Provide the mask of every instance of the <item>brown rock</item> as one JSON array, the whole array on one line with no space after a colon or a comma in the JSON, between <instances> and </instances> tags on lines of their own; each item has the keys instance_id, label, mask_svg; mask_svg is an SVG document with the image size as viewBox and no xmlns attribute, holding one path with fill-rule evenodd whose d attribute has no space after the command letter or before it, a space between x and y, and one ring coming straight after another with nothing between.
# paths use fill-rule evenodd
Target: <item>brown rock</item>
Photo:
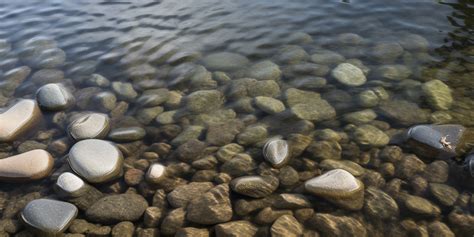
<instances>
[{"instance_id":1,"label":"brown rock","mask_svg":"<svg viewBox=\"0 0 474 237\"><path fill-rule=\"evenodd\" d=\"M194 199L188 204L187 211L187 219L195 223L208 225L220 223L228 221L232 218L233 213L231 204L229 196L229 186L226 184L222 184L216 186L205 193L199 197Z\"/></svg>"},{"instance_id":2,"label":"brown rock","mask_svg":"<svg viewBox=\"0 0 474 237\"><path fill-rule=\"evenodd\" d=\"M255 235L257 231L257 227L256 227L251 223L247 221L242 220L240 221L235 221L229 222L222 224L216 225L215 229L216 233L216 237L250 237Z\"/></svg>"},{"instance_id":3,"label":"brown rock","mask_svg":"<svg viewBox=\"0 0 474 237\"><path fill-rule=\"evenodd\" d=\"M271 231L272 237L296 237L300 236L303 232L303 226L291 215L283 215L276 220L271 227Z\"/></svg>"},{"instance_id":4,"label":"brown rock","mask_svg":"<svg viewBox=\"0 0 474 237\"><path fill-rule=\"evenodd\" d=\"M43 150L37 149L17 155L6 158L0 160L0 180L5 181L25 181L36 180L41 179L47 177L50 173L52 169L54 164L54 160L52 156L47 151Z\"/></svg>"},{"instance_id":5,"label":"brown rock","mask_svg":"<svg viewBox=\"0 0 474 237\"><path fill-rule=\"evenodd\" d=\"M0 142L10 142L15 140L33 127L39 121L41 116L41 112L37 104L34 100L24 99L19 101L0 114Z\"/></svg>"}]
</instances>

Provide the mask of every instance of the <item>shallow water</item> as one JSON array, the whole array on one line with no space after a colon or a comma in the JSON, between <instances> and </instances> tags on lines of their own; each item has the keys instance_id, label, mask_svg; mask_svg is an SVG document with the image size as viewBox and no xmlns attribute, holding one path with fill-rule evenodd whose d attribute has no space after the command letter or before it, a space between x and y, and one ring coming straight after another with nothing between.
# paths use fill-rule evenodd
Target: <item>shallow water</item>
<instances>
[{"instance_id":1,"label":"shallow water","mask_svg":"<svg viewBox=\"0 0 474 237\"><path fill-rule=\"evenodd\" d=\"M146 137L131 143L119 142L125 157L125 170L146 170L150 164L156 162L171 166L179 162L174 153L178 146L192 138L206 141L206 133L212 122L224 122L236 118L249 128L259 124L266 132L254 141L231 140L242 145L253 160L253 167L245 172L223 177L233 178L244 175L270 173L281 178L280 169L271 169L262 156L262 146L267 138L277 135L289 140L291 132L307 135L316 144L287 164L299 173L298 181L290 185L281 185L274 193L302 193L302 183L326 171L319 166L323 159L334 156L357 163L367 172L359 177L366 186L385 191L397 202L400 214L389 219L386 227L379 227L377 218L367 213L367 205L361 210L349 211L306 193L317 213L327 213L358 219L370 237L390 233L394 236L410 233L435 233L439 220L458 235L474 235L474 231L457 222L474 223L470 213L474 208L470 185L456 175L465 153L456 160L443 160L450 168L449 178L441 182L453 187L459 194L451 205L442 204L428 189L429 182L425 171L406 176L398 174L403 161L387 161L379 155L388 145L362 144L355 142L353 129L370 123L391 138L390 143L401 146L405 155L412 154L410 148L396 139L396 135L414 124L460 124L467 127L474 126L473 40L474 6L470 1L401 0L339 1L223 1L212 0L194 1L52 1L0 2L0 38L11 44L11 50L0 51L0 79L12 69L26 65L31 66L31 73L24 81L12 88L0 83L0 104L5 108L17 98L33 98L40 85L33 83L31 77L43 67L29 65L27 43L42 37L55 42L66 54L66 61L55 67L64 72L66 80L62 81L76 96L76 106L64 112L45 112L42 123L13 143L0 143L0 157L6 157L34 148L43 147L52 152L56 160L53 174L44 180L16 185L0 182L0 215L4 219L16 219L16 215L29 200L41 197L57 198L52 187L58 175L69 169L65 159L68 149L74 143L68 136L66 128L75 113L81 111L98 111L110 114L112 128L139 126L146 130ZM153 118L146 122L138 118L144 107L138 99L146 90L166 88L185 98L194 91L214 89L223 93L225 103L191 114L184 98L181 103L166 102L161 105L165 111L180 111L168 125L162 125ZM319 93L335 110L335 115L310 121L294 115L284 91L294 88ZM88 81L92 74L99 74L112 81L131 82L138 95L132 98L118 96L117 105L105 110L87 99L100 92L113 90L110 86L93 89ZM282 73L275 78L277 89L269 89L271 85L265 84L252 93L250 87L242 89L233 81L249 77L252 66L264 60L272 60ZM222 181L223 160L204 168L190 161L186 167L195 169L178 172L176 185L194 181L211 181L216 185ZM343 62L350 62L363 70L368 82L358 86L346 86L336 81L330 72ZM423 84L436 78L450 87L453 101L446 109L436 108L422 89ZM395 119L380 111L382 102L402 100L413 103L419 113L427 113L423 120L417 112ZM151 202L150 188L143 188L145 180L136 185L130 185L121 177L113 182L96 186L104 193L133 192L137 190ZM407 207L405 194L425 198L441 209L437 215L420 214ZM246 57L248 62L232 62L224 68L210 64L207 56L220 52L232 52ZM284 109L271 115L252 101L253 97L264 95L284 102ZM234 212L233 220L249 220L257 226L259 235L269 235L273 220L263 224L254 218L261 208L240 217ZM160 158L147 158L146 153L155 142L172 144L169 154L160 154ZM309 237L316 232L327 234L297 211L292 211ZM346 114L371 108L376 117L354 125ZM361 102L362 93L382 87L387 98L378 98L376 102ZM192 125L200 126L201 131L180 141L172 140ZM311 55L329 52L337 54L338 60L314 60ZM323 129L331 129L338 132L339 139L333 144ZM393 48L385 52L386 42L401 48L395 57L390 57ZM221 145L209 145L205 153L213 157ZM317 68L296 70L293 66L311 62ZM245 196L230 192L233 206ZM143 219L134 223L138 234L143 234ZM384 65L402 65L390 72L381 72ZM195 226L212 229L213 225L197 225L186 221L181 227ZM420 158L429 167L435 160ZM229 79L223 76L215 71L224 71ZM351 225L337 228L349 231ZM18 227L14 232L21 232L24 228ZM82 211L78 218L85 219ZM245 132L242 127L236 134ZM284 57L290 51L295 54ZM157 225L148 228L164 228Z\"/></svg>"}]
</instances>

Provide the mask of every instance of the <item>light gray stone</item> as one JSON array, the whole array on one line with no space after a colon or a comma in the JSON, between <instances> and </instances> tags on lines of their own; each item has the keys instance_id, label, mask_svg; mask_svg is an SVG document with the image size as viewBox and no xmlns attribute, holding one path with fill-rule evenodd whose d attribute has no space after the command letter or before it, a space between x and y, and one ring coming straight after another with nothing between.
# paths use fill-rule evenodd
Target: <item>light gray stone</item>
<instances>
[{"instance_id":1,"label":"light gray stone","mask_svg":"<svg viewBox=\"0 0 474 237\"><path fill-rule=\"evenodd\" d=\"M64 110L72 106L74 102L74 98L70 91L65 87L61 84L47 84L38 89L36 93L36 99L40 107L46 110L55 111Z\"/></svg>"},{"instance_id":2,"label":"light gray stone","mask_svg":"<svg viewBox=\"0 0 474 237\"><path fill-rule=\"evenodd\" d=\"M87 113L82 115L77 118L68 126L68 130L69 134L73 139L77 141L86 139L99 138L104 138L108 133L110 129L110 121L109 117L105 114L99 113Z\"/></svg>"},{"instance_id":3,"label":"light gray stone","mask_svg":"<svg viewBox=\"0 0 474 237\"><path fill-rule=\"evenodd\" d=\"M47 199L37 199L28 203L25 207L21 214L21 218L27 225L38 231L42 234L58 234L64 232L68 228L71 223L76 217L78 213L78 209L73 205L69 203L65 202Z\"/></svg>"}]
</instances>

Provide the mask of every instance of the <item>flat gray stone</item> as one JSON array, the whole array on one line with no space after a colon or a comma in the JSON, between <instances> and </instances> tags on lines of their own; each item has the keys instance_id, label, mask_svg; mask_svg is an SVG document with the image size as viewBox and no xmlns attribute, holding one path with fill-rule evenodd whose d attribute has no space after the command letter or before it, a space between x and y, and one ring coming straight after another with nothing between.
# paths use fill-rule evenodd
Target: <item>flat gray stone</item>
<instances>
[{"instance_id":1,"label":"flat gray stone","mask_svg":"<svg viewBox=\"0 0 474 237\"><path fill-rule=\"evenodd\" d=\"M37 199L28 203L25 207L21 214L22 220L29 226L40 232L50 234L56 234L64 232L76 217L79 210L72 204L65 202L55 200L45 199Z\"/></svg>"},{"instance_id":2,"label":"flat gray stone","mask_svg":"<svg viewBox=\"0 0 474 237\"><path fill-rule=\"evenodd\" d=\"M47 84L38 89L36 93L36 99L40 107L46 110L54 111L63 110L68 108L72 106L74 102L74 98L70 91L65 87L61 84L51 83L52 84Z\"/></svg>"},{"instance_id":3,"label":"flat gray stone","mask_svg":"<svg viewBox=\"0 0 474 237\"><path fill-rule=\"evenodd\" d=\"M145 129L144 129L140 127L129 127L125 128L120 128L114 129L110 132L108 136L112 141L119 142L129 142L133 141L140 140L144 137L145 137L146 133Z\"/></svg>"},{"instance_id":4,"label":"flat gray stone","mask_svg":"<svg viewBox=\"0 0 474 237\"><path fill-rule=\"evenodd\" d=\"M68 195L73 195L81 191L86 185L84 181L79 177L72 173L68 172L63 172L58 178L56 182L56 187L62 192L63 192Z\"/></svg>"},{"instance_id":5,"label":"flat gray stone","mask_svg":"<svg viewBox=\"0 0 474 237\"><path fill-rule=\"evenodd\" d=\"M342 63L332 70L331 75L339 82L344 85L349 86L360 86L364 84L365 84L366 80L367 80L362 70L355 66L349 63Z\"/></svg>"},{"instance_id":6,"label":"flat gray stone","mask_svg":"<svg viewBox=\"0 0 474 237\"><path fill-rule=\"evenodd\" d=\"M100 138L104 138L110 130L110 121L109 117L105 114L99 113L88 113L81 116L76 119L68 126L68 130L69 134L73 139L77 141L87 139Z\"/></svg>"},{"instance_id":7,"label":"flat gray stone","mask_svg":"<svg viewBox=\"0 0 474 237\"><path fill-rule=\"evenodd\" d=\"M113 144L107 141L95 139L88 139L76 143L69 151L69 163L72 169L79 175L92 183L99 183L108 181L118 177L122 171L123 156L119 149Z\"/></svg>"}]
</instances>

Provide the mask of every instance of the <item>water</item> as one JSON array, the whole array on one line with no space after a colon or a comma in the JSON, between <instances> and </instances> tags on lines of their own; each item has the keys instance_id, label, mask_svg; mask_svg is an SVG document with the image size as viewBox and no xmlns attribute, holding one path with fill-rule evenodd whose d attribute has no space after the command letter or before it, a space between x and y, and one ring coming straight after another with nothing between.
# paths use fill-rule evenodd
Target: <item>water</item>
<instances>
[{"instance_id":1,"label":"water","mask_svg":"<svg viewBox=\"0 0 474 237\"><path fill-rule=\"evenodd\" d=\"M351 133L355 127L347 117L349 113L369 109L377 117L365 122L373 125L393 139L396 133L418 123L454 123L469 127L474 125L473 41L474 5L469 1L400 0L294 1L220 1L214 0L192 1L49 1L0 2L0 38L12 44L8 53L0 52L0 75L27 63L26 41L40 37L53 40L66 54L66 61L58 67L65 75L65 85L73 91L79 104L65 113L45 113L43 122L27 135L9 145L1 144L1 157L7 157L29 148L24 142L35 140L54 153L56 160L54 173L42 181L18 185L0 184L0 213L4 219L13 218L23 206L21 197L27 193L29 197L46 196L56 198L52 187L57 175L68 169L64 157L71 144L66 131L68 118L80 111L102 111L96 103L80 99L104 91L116 92L110 87L92 89L89 80L94 72L112 81L130 82L139 95L133 99L118 95L118 106L105 111L112 117L112 128L139 126L145 128L148 136L135 142L121 144L126 151L126 170L133 168L146 171L149 163L158 162L169 166L179 161L172 155L148 159L144 153L154 143L171 143L171 155L182 142L172 140L190 125L202 126L203 132L192 137L206 141L206 130L213 121L225 121L236 118L243 122L237 133L243 132L243 126L260 125L267 132L255 141L247 142L235 138L254 159L253 167L244 174L271 173L277 176L280 171L270 169L263 159L261 149L265 138L277 135L287 139L295 132L314 138L314 145L288 164L299 173L299 181L287 186L281 185L275 193L301 193L302 183L326 170L319 167L322 159L340 156L363 166L368 174L359 177L368 186L387 192L397 203L401 214L388 220L387 227L377 227L377 220L365 210L350 212L308 194L317 212L334 213L358 219L370 235L392 232L393 236L424 232L437 233L435 218L445 224L458 235L471 236L474 231L456 222L472 223L470 189L458 179L453 170L443 182L459 192L453 205L442 204L429 188L426 174L418 173L402 178L395 170L403 164L381 159L379 153L386 145L363 146ZM185 97L195 91L216 89L223 93L226 102L215 112L205 108L200 116L190 113L184 104L170 102L163 106L165 111L177 110L178 114L169 125L161 125L152 118L145 122L139 118L143 110L138 99L143 91L166 87ZM294 118L284 90L295 88L319 93L334 109L335 114L312 122ZM248 77L253 65L264 60L270 60L278 65L282 75L277 77L277 89L273 91L270 84L261 85L254 93L251 88L241 89L216 71L224 71L231 80ZM344 86L331 77L331 70L346 60L366 71L367 82L360 86ZM450 89L454 102L444 109L435 108L421 88L423 84L434 79L442 80ZM363 93L374 94L380 93L377 100L394 101L405 100L416 105L417 112L395 118L380 111L382 102L363 101ZM180 182L195 181L214 181L214 186L224 179L210 177L222 171L223 160L207 167L191 164L196 170L179 175ZM32 82L31 76L41 68L33 66L29 77L0 98L1 105L5 106L16 98L32 98L39 85ZM422 214L405 207L407 198L403 195L421 196L441 209L439 214ZM284 111L269 116L251 100L258 95L268 95L284 102ZM249 62L233 62L225 68L210 65L208 56L219 52L230 52L245 56ZM148 198L139 185L126 185L122 178L114 184L98 185L104 193L124 192L129 186ZM261 235L269 234L265 228L274 222L260 223L253 218L260 210L246 216L234 215L233 220L248 219L257 225ZM294 211L309 237L311 231L323 231ZM324 129L331 129L343 136L334 143ZM328 49L336 59L329 60L311 56L317 54L328 55ZM293 54L283 59L284 46L299 45L290 49ZM234 207L243 196L232 193L231 198ZM389 192L397 182L401 182L401 190ZM388 72L381 69L388 65L400 65ZM50 145L63 140L65 149ZM451 168L463 161L458 161L445 161ZM304 63L315 63L296 70L294 64L304 67ZM411 153L410 149L402 144L405 154ZM422 159L428 167L434 160ZM139 229L143 227L142 220L134 225ZM257 82L244 82L256 88ZM398 46L387 49L387 42ZM214 148L208 148L211 155L215 155ZM459 214L461 219L456 219L452 213ZM197 64L207 67L195 69ZM388 54L398 54L393 59Z\"/></svg>"}]
</instances>

